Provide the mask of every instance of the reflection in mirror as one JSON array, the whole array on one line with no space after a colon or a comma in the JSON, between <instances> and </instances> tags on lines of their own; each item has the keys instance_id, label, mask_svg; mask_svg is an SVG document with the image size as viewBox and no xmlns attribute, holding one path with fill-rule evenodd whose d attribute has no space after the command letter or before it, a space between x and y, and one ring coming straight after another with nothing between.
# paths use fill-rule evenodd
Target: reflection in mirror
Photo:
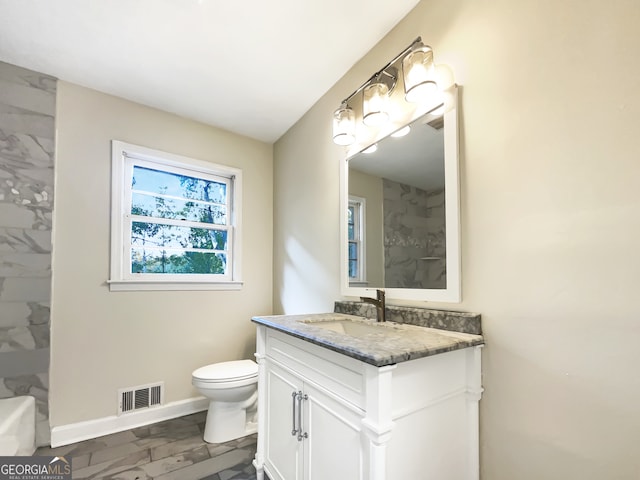
<instances>
[{"instance_id":1,"label":"reflection in mirror","mask_svg":"<svg viewBox=\"0 0 640 480\"><path fill-rule=\"evenodd\" d=\"M376 151L369 153L363 152L349 159L349 286L363 286L371 288L415 288L446 289L446 277L444 141L442 116L428 114L412 124L406 136L391 136L378 143Z\"/></svg>"},{"instance_id":2,"label":"reflection in mirror","mask_svg":"<svg viewBox=\"0 0 640 480\"><path fill-rule=\"evenodd\" d=\"M364 150L348 159L346 171L346 202L346 250L343 281L347 288L342 293L355 296L367 293L365 289L385 288L390 298L444 301L459 301L459 253L457 153L457 115L454 102L453 107L443 114L432 113L424 115L411 123L409 132L402 136L391 135L378 142L375 151L368 153Z\"/></svg>"}]
</instances>

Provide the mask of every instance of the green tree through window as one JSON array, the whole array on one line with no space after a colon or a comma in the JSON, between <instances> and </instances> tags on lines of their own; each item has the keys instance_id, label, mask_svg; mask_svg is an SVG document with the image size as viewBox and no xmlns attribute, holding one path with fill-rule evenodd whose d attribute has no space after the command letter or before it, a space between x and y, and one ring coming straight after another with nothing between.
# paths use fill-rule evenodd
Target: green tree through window
<instances>
[{"instance_id":1,"label":"green tree through window","mask_svg":"<svg viewBox=\"0 0 640 480\"><path fill-rule=\"evenodd\" d=\"M131 273L166 274L226 274L228 245L228 182L197 177L134 165L131 186Z\"/></svg>"}]
</instances>

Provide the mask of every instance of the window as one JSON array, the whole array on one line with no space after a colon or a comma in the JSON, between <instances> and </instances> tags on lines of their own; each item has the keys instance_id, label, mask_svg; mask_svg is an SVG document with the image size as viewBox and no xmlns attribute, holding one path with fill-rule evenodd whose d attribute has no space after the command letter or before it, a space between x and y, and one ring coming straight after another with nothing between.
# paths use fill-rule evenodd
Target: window
<instances>
[{"instance_id":1,"label":"window","mask_svg":"<svg viewBox=\"0 0 640 480\"><path fill-rule=\"evenodd\" d=\"M353 196L349 196L349 202L347 215L348 233L348 268L350 285L365 283L365 267L364 256L365 248L364 235L365 199L360 197Z\"/></svg>"},{"instance_id":2,"label":"window","mask_svg":"<svg viewBox=\"0 0 640 480\"><path fill-rule=\"evenodd\" d=\"M112 201L111 290L180 290L239 289L240 255L239 251L241 170L170 154L120 142L112 141Z\"/></svg>"}]
</instances>

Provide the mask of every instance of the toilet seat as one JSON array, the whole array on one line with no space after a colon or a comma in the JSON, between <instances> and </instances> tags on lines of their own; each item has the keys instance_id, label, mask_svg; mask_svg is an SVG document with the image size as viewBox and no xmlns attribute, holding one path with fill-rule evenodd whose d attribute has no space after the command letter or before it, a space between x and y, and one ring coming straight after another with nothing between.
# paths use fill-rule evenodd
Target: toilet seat
<instances>
[{"instance_id":1,"label":"toilet seat","mask_svg":"<svg viewBox=\"0 0 640 480\"><path fill-rule=\"evenodd\" d=\"M254 362L250 360L239 360L235 361L223 362L204 366L195 370L192 374L193 379L203 383L223 383L234 382L256 378L258 374L258 365Z\"/></svg>"}]
</instances>

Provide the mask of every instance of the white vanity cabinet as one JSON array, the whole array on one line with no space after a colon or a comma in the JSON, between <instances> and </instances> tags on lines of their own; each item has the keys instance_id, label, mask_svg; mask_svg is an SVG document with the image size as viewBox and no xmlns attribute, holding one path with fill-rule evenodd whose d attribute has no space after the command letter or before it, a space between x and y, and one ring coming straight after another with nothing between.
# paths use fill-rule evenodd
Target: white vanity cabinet
<instances>
[{"instance_id":1,"label":"white vanity cabinet","mask_svg":"<svg viewBox=\"0 0 640 480\"><path fill-rule=\"evenodd\" d=\"M267 380L268 388L265 413L267 417L265 460L272 480L280 479L320 479L361 478L360 443L360 427L363 413L354 410L329 393L318 388L275 363L270 363L267 368Z\"/></svg>"},{"instance_id":2,"label":"white vanity cabinet","mask_svg":"<svg viewBox=\"0 0 640 480\"><path fill-rule=\"evenodd\" d=\"M259 480L265 471L271 480L398 480L403 479L478 480L478 402L482 391L480 383L480 346L472 347L385 366L376 366L263 325L257 325L257 359L259 366L258 445L255 464Z\"/></svg>"}]
</instances>

